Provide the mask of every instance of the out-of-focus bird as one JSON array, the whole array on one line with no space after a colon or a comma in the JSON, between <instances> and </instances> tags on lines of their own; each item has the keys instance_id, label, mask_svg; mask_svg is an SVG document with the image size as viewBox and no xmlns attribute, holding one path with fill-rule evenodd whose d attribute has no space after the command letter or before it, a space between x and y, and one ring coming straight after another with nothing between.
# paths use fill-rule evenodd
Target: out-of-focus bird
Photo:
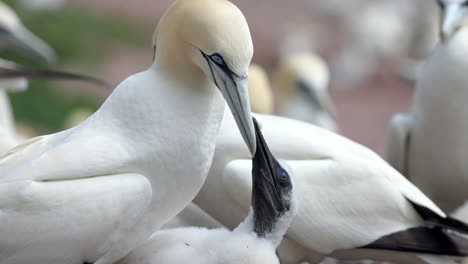
<instances>
[{"instance_id":1,"label":"out-of-focus bird","mask_svg":"<svg viewBox=\"0 0 468 264\"><path fill-rule=\"evenodd\" d=\"M273 83L277 99L277 107L276 111L279 115L308 122L333 131L337 131L336 112L328 92L328 88L330 79L330 75L327 64L317 55L310 53L297 53L288 56L281 62L273 77Z\"/></svg>"},{"instance_id":2,"label":"out-of-focus bird","mask_svg":"<svg viewBox=\"0 0 468 264\"><path fill-rule=\"evenodd\" d=\"M328 1L309 1L313 11L318 15L325 15L334 17L343 33L342 38L343 45L339 52L329 58L331 69L335 77L333 79L334 85L349 87L369 77L382 67L403 78L413 80L418 72L418 61L426 57L435 44L437 34L434 29L436 14L427 0L415 0L411 1L401 0L350 0L345 2L336 0ZM336 38L330 40L336 42ZM421 17L421 13L426 14Z\"/></svg>"},{"instance_id":3,"label":"out-of-focus bird","mask_svg":"<svg viewBox=\"0 0 468 264\"><path fill-rule=\"evenodd\" d=\"M274 101L273 92L267 75L264 69L260 66L255 64L251 64L249 68L249 96L250 100L251 110L256 113L267 114L272 114L274 110Z\"/></svg>"},{"instance_id":4,"label":"out-of-focus bird","mask_svg":"<svg viewBox=\"0 0 468 264\"><path fill-rule=\"evenodd\" d=\"M257 135L257 148L253 161L247 159L239 162L247 168L252 168L250 175L244 175L248 178L253 178L252 190L251 209L246 218L232 231L224 228L218 229L210 229L193 227L187 228L171 229L157 232L118 263L125 264L159 263L176 264L184 263L229 264L280 263L275 252L297 211L296 189L291 178L285 167L279 163L269 149L258 125L255 126Z\"/></svg>"},{"instance_id":5,"label":"out-of-focus bird","mask_svg":"<svg viewBox=\"0 0 468 264\"><path fill-rule=\"evenodd\" d=\"M0 2L0 50L10 50L18 52L22 56L36 58L48 62L52 62L56 60L56 56L54 50L47 45L47 44L32 33L23 25L12 9L7 6L2 2Z\"/></svg>"},{"instance_id":6,"label":"out-of-focus bird","mask_svg":"<svg viewBox=\"0 0 468 264\"><path fill-rule=\"evenodd\" d=\"M306 123L280 117L256 114L264 134L273 153L279 158L285 160L292 169L298 188L298 197L301 207L286 235L284 245L279 248L280 257L284 263L298 263L306 259L315 264L317 256L329 254L339 249L349 249L361 247L455 255L467 254L465 244L461 243L460 252L455 248L447 248L443 241L454 239L453 243L459 243L456 236L452 238L449 230L468 231L468 227L464 224L447 217L440 209L415 186L373 152L366 148L334 133ZM214 160L208 177L202 189L193 202L228 228L234 228L247 212L250 198L251 179L245 175L251 169L242 162L249 157L249 153L235 127L234 119L226 111L218 137ZM435 225L441 228L430 228Z\"/></svg>"},{"instance_id":7,"label":"out-of-focus bird","mask_svg":"<svg viewBox=\"0 0 468 264\"><path fill-rule=\"evenodd\" d=\"M0 264L16 263L81 264L85 262L99 264L111 264L121 259L189 204L201 187L209 170L214 152L218 131L227 101L251 154L256 150L255 134L249 105L247 72L253 53L252 41L247 23L241 11L228 0L177 0L169 8L160 20L154 40L155 60L148 70L131 76L119 85L96 113L76 127L54 134L31 139L2 156L0 164Z\"/></svg>"},{"instance_id":8,"label":"out-of-focus bird","mask_svg":"<svg viewBox=\"0 0 468 264\"><path fill-rule=\"evenodd\" d=\"M465 101L468 96L467 84L468 56L468 2L459 0L436 0L441 10L441 41L425 64L423 72L417 82L413 103L410 113L395 116L391 122L388 132L386 154L387 160L404 175L412 181L445 210L450 212L468 200L468 193L465 188L468 184L468 165L466 161L468 157L468 108Z\"/></svg>"},{"instance_id":9,"label":"out-of-focus bird","mask_svg":"<svg viewBox=\"0 0 468 264\"><path fill-rule=\"evenodd\" d=\"M57 79L78 80L96 83L100 85L104 85L103 82L94 78L82 75L64 72L26 68L26 67L4 60L0 59L0 136L0 153L3 153L25 140L23 134L16 132L16 126L9 99L7 93L25 91L27 88L28 83L27 78Z\"/></svg>"}]
</instances>

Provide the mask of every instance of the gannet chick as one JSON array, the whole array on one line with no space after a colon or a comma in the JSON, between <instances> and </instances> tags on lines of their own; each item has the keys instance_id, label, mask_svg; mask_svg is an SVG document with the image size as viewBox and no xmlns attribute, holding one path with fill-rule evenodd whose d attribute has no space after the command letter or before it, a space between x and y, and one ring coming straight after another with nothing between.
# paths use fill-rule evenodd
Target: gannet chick
<instances>
[{"instance_id":1,"label":"gannet chick","mask_svg":"<svg viewBox=\"0 0 468 264\"><path fill-rule=\"evenodd\" d=\"M336 131L337 129L335 110L328 93L328 88L330 76L328 68L325 62L317 55L306 53L293 54L286 58L280 64L274 75L273 82L277 97L277 113L282 116L304 121L326 128L332 131Z\"/></svg>"},{"instance_id":2,"label":"gannet chick","mask_svg":"<svg viewBox=\"0 0 468 264\"><path fill-rule=\"evenodd\" d=\"M446 225L448 230L457 229L466 232L468 228L462 223L458 225L449 218L426 196L415 186L372 151L361 145L322 128L306 123L276 116L255 114L272 151L280 159L284 160L291 168L298 190L297 196L301 206L284 239L278 250L282 263L298 263L302 261L314 262L318 257L330 254L339 249L352 249L365 246L376 247L373 242L397 233L395 240L402 244L397 248L386 245L388 249L399 251L403 250L428 252L432 250L450 255L456 253L433 242L430 237L440 237L437 228L431 230L431 226ZM236 124L230 113L226 111L217 140L214 159L206 182L194 201L202 209L228 228L235 228L248 212L251 192L251 180L247 176L250 168L241 162L249 157L249 152L235 128ZM407 240L419 230L429 236L423 239L418 235L411 241ZM467 246L462 244L459 250L466 250ZM290 258L297 262L288 262Z\"/></svg>"},{"instance_id":3,"label":"gannet chick","mask_svg":"<svg viewBox=\"0 0 468 264\"><path fill-rule=\"evenodd\" d=\"M275 251L289 226L297 210L295 195L295 190L288 172L276 159L270 151L257 123L255 129L257 136L257 150L252 162L252 195L250 212L241 224L232 231L225 229L188 228L172 229L157 232L118 263L123 264L151 264L162 263L169 264L192 263L216 264L220 263L229 264L280 263ZM249 160L242 161L246 167L250 167Z\"/></svg>"},{"instance_id":4,"label":"gannet chick","mask_svg":"<svg viewBox=\"0 0 468 264\"><path fill-rule=\"evenodd\" d=\"M30 32L21 22L12 9L11 9L2 2L0 2L0 29L2 33L0 37L0 50L13 50L26 57L30 57L46 61L47 62L52 62L56 60L55 52L43 41Z\"/></svg>"},{"instance_id":5,"label":"gannet chick","mask_svg":"<svg viewBox=\"0 0 468 264\"><path fill-rule=\"evenodd\" d=\"M468 108L465 101L468 96L468 90L466 89L468 64L468 1L456 0L437 0L441 13L441 41L434 50L432 56L427 60L422 73L417 81L415 93L411 110L408 114L397 115L391 122L388 130L386 154L387 160L404 175L412 181L445 210L450 212L468 200L468 193L465 188L468 184L468 165L466 161L468 157Z\"/></svg>"},{"instance_id":6,"label":"gannet chick","mask_svg":"<svg viewBox=\"0 0 468 264\"><path fill-rule=\"evenodd\" d=\"M267 114L272 114L274 107L274 102L273 93L271 87L270 82L266 73L264 69L260 66L255 64L251 64L249 68L249 93L250 103L252 111L256 113Z\"/></svg>"},{"instance_id":7,"label":"gannet chick","mask_svg":"<svg viewBox=\"0 0 468 264\"><path fill-rule=\"evenodd\" d=\"M110 264L121 259L189 204L201 188L212 162L218 131L223 116L226 100L234 115L240 131L251 153L256 151L255 135L249 105L247 72L253 53L253 47L248 25L241 11L227 0L176 0L160 19L155 40L155 60L148 70L134 75L123 81L93 115L80 125L58 133L31 139L0 157L0 264L20 263L77 264L85 263Z\"/></svg>"}]
</instances>

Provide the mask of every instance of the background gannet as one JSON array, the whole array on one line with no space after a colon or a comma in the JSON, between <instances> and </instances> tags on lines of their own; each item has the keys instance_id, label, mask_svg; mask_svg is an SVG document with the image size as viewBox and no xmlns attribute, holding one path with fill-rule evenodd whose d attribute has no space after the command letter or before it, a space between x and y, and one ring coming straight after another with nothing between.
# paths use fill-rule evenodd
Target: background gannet
<instances>
[{"instance_id":1,"label":"background gannet","mask_svg":"<svg viewBox=\"0 0 468 264\"><path fill-rule=\"evenodd\" d=\"M158 231L118 263L123 264L132 264L155 263L175 264L186 263L227 264L280 263L275 251L288 228L296 212L298 207L295 195L295 189L288 172L280 164L270 151L262 135L257 123L255 129L257 136L257 149L253 161L247 160L241 161L245 167L252 168L252 195L250 212L241 224L231 232L227 229L185 228Z\"/></svg>"},{"instance_id":2,"label":"background gannet","mask_svg":"<svg viewBox=\"0 0 468 264\"><path fill-rule=\"evenodd\" d=\"M264 69L260 66L255 64L251 64L249 68L249 96L251 108L252 112L264 114L272 114L274 110L274 101L273 92L271 88L270 82L266 73Z\"/></svg>"},{"instance_id":3,"label":"background gannet","mask_svg":"<svg viewBox=\"0 0 468 264\"><path fill-rule=\"evenodd\" d=\"M0 49L5 49L14 50L21 54L31 57L34 57L48 62L52 62L56 60L56 56L54 50L48 46L45 42L38 38L25 27L12 9L11 9L2 2L0 2L0 29L2 33L0 37Z\"/></svg>"},{"instance_id":4,"label":"background gannet","mask_svg":"<svg viewBox=\"0 0 468 264\"><path fill-rule=\"evenodd\" d=\"M298 196L301 206L284 239L294 244L290 250L279 247L279 254L282 261L294 257L296 261L307 260L314 264L318 257L312 253L327 255L339 249L349 249L368 245L385 236L410 229L420 227L424 232L433 230L425 228L431 225L437 226L446 221L445 214L425 195L372 151L339 135L309 124L285 118L265 115L255 115L262 125L262 131L272 150L278 157L286 161L294 173L298 189ZM240 136L235 130L235 122L226 111L218 137L214 159L209 175L202 189L193 202L228 228L234 228L247 212L250 196L251 180L244 175L251 169L243 165L242 160L248 158L249 153ZM414 251L420 246L423 252L435 250L428 241L412 241L415 248L407 248ZM462 231L467 231L466 226L460 223ZM435 219L436 223L425 224ZM285 261L285 263L299 263Z\"/></svg>"},{"instance_id":5,"label":"background gannet","mask_svg":"<svg viewBox=\"0 0 468 264\"><path fill-rule=\"evenodd\" d=\"M156 52L154 63L148 70L131 76L119 85L96 113L76 127L54 134L31 139L0 157L0 264L16 263L81 264L85 262L99 264L110 264L122 258L186 206L201 188L212 161L219 126L224 113L225 98L233 113L251 153L255 151L255 135L250 111L247 87L247 73L253 52L252 42L247 22L238 8L227 0L176 0L160 20L154 44Z\"/></svg>"},{"instance_id":6,"label":"background gannet","mask_svg":"<svg viewBox=\"0 0 468 264\"><path fill-rule=\"evenodd\" d=\"M17 145L24 140L23 135L16 133L16 126L9 99L7 93L25 91L27 88L28 83L27 78L41 79L55 79L78 80L90 82L101 85L105 85L105 83L97 79L82 75L64 72L41 69L35 69L29 68L1 59L0 60L0 136L0 153L4 153L6 151Z\"/></svg>"},{"instance_id":7,"label":"background gannet","mask_svg":"<svg viewBox=\"0 0 468 264\"><path fill-rule=\"evenodd\" d=\"M276 71L273 78L273 83L277 96L277 112L279 115L304 121L326 128L332 131L337 131L336 115L335 110L328 92L328 88L330 77L328 67L324 61L317 55L310 53L296 53L288 56L281 62Z\"/></svg>"},{"instance_id":8,"label":"background gannet","mask_svg":"<svg viewBox=\"0 0 468 264\"><path fill-rule=\"evenodd\" d=\"M413 103L410 113L396 116L392 121L388 130L386 155L389 162L412 181L445 210L449 212L461 205L468 199L466 188L468 184L468 167L467 163L468 137L468 108L465 101L468 96L467 84L468 54L468 7L466 1L456 0L441 0L437 2L441 10L441 34L442 39L425 65L424 69L417 82Z\"/></svg>"}]
</instances>

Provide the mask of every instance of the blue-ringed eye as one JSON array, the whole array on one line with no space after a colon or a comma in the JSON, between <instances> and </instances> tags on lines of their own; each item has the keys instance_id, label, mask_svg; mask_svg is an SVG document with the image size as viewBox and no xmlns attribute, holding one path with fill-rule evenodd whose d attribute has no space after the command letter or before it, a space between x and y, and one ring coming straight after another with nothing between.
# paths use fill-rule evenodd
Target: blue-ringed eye
<instances>
[{"instance_id":1,"label":"blue-ringed eye","mask_svg":"<svg viewBox=\"0 0 468 264\"><path fill-rule=\"evenodd\" d=\"M280 175L280 180L283 181L287 181L288 179L288 174L283 170L281 170Z\"/></svg>"},{"instance_id":2,"label":"blue-ringed eye","mask_svg":"<svg viewBox=\"0 0 468 264\"><path fill-rule=\"evenodd\" d=\"M218 54L215 54L210 56L211 60L213 60L216 64L220 65L224 64L224 61L222 57Z\"/></svg>"}]
</instances>

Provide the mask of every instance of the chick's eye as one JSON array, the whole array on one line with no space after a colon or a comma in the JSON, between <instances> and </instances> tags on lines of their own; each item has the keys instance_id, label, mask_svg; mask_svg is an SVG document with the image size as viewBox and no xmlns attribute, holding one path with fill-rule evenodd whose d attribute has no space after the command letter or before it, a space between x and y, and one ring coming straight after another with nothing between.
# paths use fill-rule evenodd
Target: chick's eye
<instances>
[{"instance_id":1,"label":"chick's eye","mask_svg":"<svg viewBox=\"0 0 468 264\"><path fill-rule=\"evenodd\" d=\"M280 173L280 180L283 181L287 181L288 179L288 175L283 169Z\"/></svg>"},{"instance_id":2,"label":"chick's eye","mask_svg":"<svg viewBox=\"0 0 468 264\"><path fill-rule=\"evenodd\" d=\"M220 65L224 64L224 61L222 57L218 54L215 54L211 56L211 58L216 64Z\"/></svg>"}]
</instances>

